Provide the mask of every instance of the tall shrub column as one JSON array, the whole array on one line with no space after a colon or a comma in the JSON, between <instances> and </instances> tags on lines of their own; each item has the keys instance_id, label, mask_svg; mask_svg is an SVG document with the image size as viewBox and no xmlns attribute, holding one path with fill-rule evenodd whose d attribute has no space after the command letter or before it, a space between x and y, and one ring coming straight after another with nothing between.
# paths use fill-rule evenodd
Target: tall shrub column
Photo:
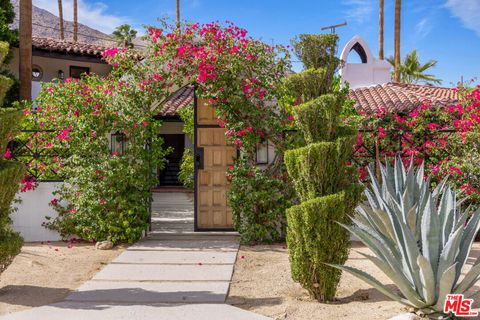
<instances>
[{"instance_id":1,"label":"tall shrub column","mask_svg":"<svg viewBox=\"0 0 480 320\"><path fill-rule=\"evenodd\" d=\"M20 251L23 241L19 235L11 230L9 215L11 211L10 205L19 187L19 184L24 174L25 169L23 164L9 160L11 151L7 149L7 143L14 135L22 116L22 112L14 109L0 108L0 203L0 273L9 265L12 260ZM7 92L13 83L13 80L0 74L0 105L3 105L3 101ZM0 66L8 53L9 47L6 42L0 42Z\"/></svg>"},{"instance_id":2,"label":"tall shrub column","mask_svg":"<svg viewBox=\"0 0 480 320\"><path fill-rule=\"evenodd\" d=\"M340 115L347 98L345 90L333 90L334 73L340 63L335 56L337 43L337 35L302 35L294 41L295 51L308 70L291 77L286 81L291 93L305 101L292 109L298 126L305 139L306 146L285 152L285 159L288 172L293 182L301 203L292 207L287 210L288 231L287 238L293 279L301 284L318 301L329 301L334 298L341 273L336 269L325 264L344 264L347 259L350 245L349 234L339 223L349 224L349 217L358 203L362 187L356 183L357 179L353 167L347 167L356 138L356 130L341 123Z\"/></svg>"}]
</instances>

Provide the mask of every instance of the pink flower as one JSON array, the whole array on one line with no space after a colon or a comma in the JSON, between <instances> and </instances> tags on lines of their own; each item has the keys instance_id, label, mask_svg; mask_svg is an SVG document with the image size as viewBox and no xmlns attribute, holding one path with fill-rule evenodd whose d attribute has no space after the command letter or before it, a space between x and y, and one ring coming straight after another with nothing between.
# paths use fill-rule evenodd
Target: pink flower
<instances>
[{"instance_id":1,"label":"pink flower","mask_svg":"<svg viewBox=\"0 0 480 320\"><path fill-rule=\"evenodd\" d=\"M463 174L462 173L462 170L459 168L452 166L449 167L450 171L459 175Z\"/></svg>"},{"instance_id":2,"label":"pink flower","mask_svg":"<svg viewBox=\"0 0 480 320\"><path fill-rule=\"evenodd\" d=\"M296 118L292 115L289 115L287 119L289 121L294 121L295 119Z\"/></svg>"},{"instance_id":3,"label":"pink flower","mask_svg":"<svg viewBox=\"0 0 480 320\"><path fill-rule=\"evenodd\" d=\"M427 128L433 131L433 130L437 130L439 127L439 125L434 123L430 123L426 125Z\"/></svg>"},{"instance_id":4,"label":"pink flower","mask_svg":"<svg viewBox=\"0 0 480 320\"><path fill-rule=\"evenodd\" d=\"M186 50L186 47L185 46L181 46L177 48L177 55L181 57L183 56Z\"/></svg>"},{"instance_id":5,"label":"pink flower","mask_svg":"<svg viewBox=\"0 0 480 320\"><path fill-rule=\"evenodd\" d=\"M60 140L64 140L69 141L71 139L68 135L70 130L68 129L64 129L56 138Z\"/></svg>"},{"instance_id":6,"label":"pink flower","mask_svg":"<svg viewBox=\"0 0 480 320\"><path fill-rule=\"evenodd\" d=\"M3 155L4 159L10 159L11 157L11 153L10 149L7 148Z\"/></svg>"},{"instance_id":7,"label":"pink flower","mask_svg":"<svg viewBox=\"0 0 480 320\"><path fill-rule=\"evenodd\" d=\"M378 130L379 133L378 136L381 140L382 139L386 137L387 136L383 127L379 127Z\"/></svg>"},{"instance_id":8,"label":"pink flower","mask_svg":"<svg viewBox=\"0 0 480 320\"><path fill-rule=\"evenodd\" d=\"M418 110L415 110L409 113L410 118L411 117L416 118L420 115L419 114Z\"/></svg>"},{"instance_id":9,"label":"pink flower","mask_svg":"<svg viewBox=\"0 0 480 320\"><path fill-rule=\"evenodd\" d=\"M58 199L57 198L53 198L50 202L50 203L52 206L56 206L58 203Z\"/></svg>"},{"instance_id":10,"label":"pink flower","mask_svg":"<svg viewBox=\"0 0 480 320\"><path fill-rule=\"evenodd\" d=\"M243 142L240 140L239 139L235 139L234 142L235 145L240 148L243 146Z\"/></svg>"},{"instance_id":11,"label":"pink flower","mask_svg":"<svg viewBox=\"0 0 480 320\"><path fill-rule=\"evenodd\" d=\"M21 182L21 192L25 192L29 190L31 190L35 188L35 183L36 179L35 177L31 177L25 176Z\"/></svg>"},{"instance_id":12,"label":"pink flower","mask_svg":"<svg viewBox=\"0 0 480 320\"><path fill-rule=\"evenodd\" d=\"M114 58L119 52L118 48L109 48L104 51L102 55L105 57L109 57Z\"/></svg>"}]
</instances>

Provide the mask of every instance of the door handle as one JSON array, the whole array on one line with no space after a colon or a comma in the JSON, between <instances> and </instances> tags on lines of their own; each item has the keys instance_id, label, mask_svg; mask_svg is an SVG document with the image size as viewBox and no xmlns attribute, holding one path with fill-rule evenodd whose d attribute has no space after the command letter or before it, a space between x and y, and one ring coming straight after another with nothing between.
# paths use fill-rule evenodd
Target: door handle
<instances>
[{"instance_id":1,"label":"door handle","mask_svg":"<svg viewBox=\"0 0 480 320\"><path fill-rule=\"evenodd\" d=\"M204 168L204 148L196 148L195 155L195 165L198 171L199 168L200 170Z\"/></svg>"}]
</instances>

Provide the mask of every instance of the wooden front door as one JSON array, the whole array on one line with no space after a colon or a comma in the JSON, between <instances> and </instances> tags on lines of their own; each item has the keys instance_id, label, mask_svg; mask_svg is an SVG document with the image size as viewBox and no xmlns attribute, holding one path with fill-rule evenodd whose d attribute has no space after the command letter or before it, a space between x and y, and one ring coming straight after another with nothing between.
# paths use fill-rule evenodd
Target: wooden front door
<instances>
[{"instance_id":1,"label":"wooden front door","mask_svg":"<svg viewBox=\"0 0 480 320\"><path fill-rule=\"evenodd\" d=\"M236 148L228 144L225 135L226 129L218 127L217 120L214 108L208 105L201 99L195 99L195 224L196 230L214 230L216 229L227 230L233 229L232 212L227 203L227 194L229 184L226 177L226 172L229 166L234 164L234 158L236 155Z\"/></svg>"}]
</instances>

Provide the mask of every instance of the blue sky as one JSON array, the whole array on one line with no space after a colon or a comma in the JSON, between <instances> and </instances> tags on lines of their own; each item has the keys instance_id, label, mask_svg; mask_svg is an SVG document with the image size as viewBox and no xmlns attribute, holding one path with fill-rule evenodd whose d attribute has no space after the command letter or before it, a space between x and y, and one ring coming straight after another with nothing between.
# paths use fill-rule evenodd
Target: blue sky
<instances>
[{"instance_id":1,"label":"blue sky","mask_svg":"<svg viewBox=\"0 0 480 320\"><path fill-rule=\"evenodd\" d=\"M348 40L357 34L366 40L375 56L378 52L378 0L250 0L233 1L229 0L181 0L181 10L182 18L190 21L209 22L216 20L222 21L229 20L248 30L252 36L260 38L269 43L288 44L291 38L301 33L319 33L321 27L348 21L348 26L338 29L341 49ZM436 59L439 65L431 71L443 81L443 86L453 86L462 76L467 80L480 76L480 0L403 0L402 17L402 33L401 50L402 56L413 49L417 49L421 60ZM157 17L175 17L175 0L79 0L79 21L109 34L118 24L129 23L141 31L143 25L155 24ZM385 0L385 56L393 55L394 0ZM33 0L34 4L57 14L57 1L47 0ZM65 18L71 20L71 0L63 0ZM297 64L293 66L297 71L301 67Z\"/></svg>"}]
</instances>

